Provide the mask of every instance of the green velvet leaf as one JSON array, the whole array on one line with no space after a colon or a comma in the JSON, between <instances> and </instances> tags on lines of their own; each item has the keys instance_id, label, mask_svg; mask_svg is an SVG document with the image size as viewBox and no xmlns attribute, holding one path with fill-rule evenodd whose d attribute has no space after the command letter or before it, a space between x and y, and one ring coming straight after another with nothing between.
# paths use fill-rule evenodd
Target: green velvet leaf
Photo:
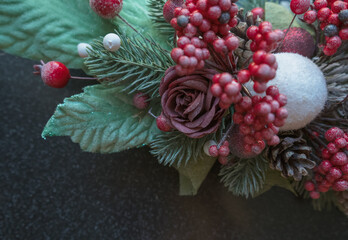
<instances>
[{"instance_id":1,"label":"green velvet leaf","mask_svg":"<svg viewBox=\"0 0 348 240\"><path fill-rule=\"evenodd\" d=\"M207 176L209 172L214 164L216 160L216 158L208 157L209 156L204 156L204 157L197 160L193 159L192 159L185 165L181 165L180 167L176 167L179 173L180 183L180 195L196 195L198 191L199 188Z\"/></svg>"},{"instance_id":2,"label":"green velvet leaf","mask_svg":"<svg viewBox=\"0 0 348 240\"><path fill-rule=\"evenodd\" d=\"M297 194L289 180L281 176L280 172L275 170L268 169L266 173L265 183L264 183L263 187L255 196L255 197L260 195L271 189L274 186L276 186L284 188L290 191L295 195L297 196L299 194Z\"/></svg>"},{"instance_id":3,"label":"green velvet leaf","mask_svg":"<svg viewBox=\"0 0 348 240\"><path fill-rule=\"evenodd\" d=\"M109 32L113 32L114 26L108 21L101 18L91 10L88 0L5 0L0 1L0 49L4 49L6 52L28 58L39 60L56 60L62 62L72 68L82 68L83 64L83 60L78 56L77 45L81 42L89 43L95 38Z\"/></svg>"},{"instance_id":4,"label":"green velvet leaf","mask_svg":"<svg viewBox=\"0 0 348 240\"><path fill-rule=\"evenodd\" d=\"M294 15L290 10L281 5L274 3L270 2L266 2L265 5L265 20L271 22L273 27L273 29L287 29ZM300 25L296 20L291 27L300 27Z\"/></svg>"},{"instance_id":5,"label":"green velvet leaf","mask_svg":"<svg viewBox=\"0 0 348 240\"><path fill-rule=\"evenodd\" d=\"M149 115L146 110L140 111L132 105L132 99L129 95L122 93L120 87L107 87L103 85L95 85L84 88L84 93L76 95L66 99L63 104L59 104L52 118L48 122L42 134L43 138L47 136L70 136L73 142L79 143L83 150L91 152L112 153L135 147L139 147L152 141L154 135L159 132L155 122L154 118Z\"/></svg>"}]
</instances>

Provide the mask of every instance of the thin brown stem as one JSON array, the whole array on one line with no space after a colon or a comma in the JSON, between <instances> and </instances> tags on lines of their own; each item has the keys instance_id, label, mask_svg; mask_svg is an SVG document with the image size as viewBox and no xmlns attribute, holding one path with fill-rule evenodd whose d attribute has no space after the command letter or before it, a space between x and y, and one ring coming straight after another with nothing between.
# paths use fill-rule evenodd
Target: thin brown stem
<instances>
[{"instance_id":1,"label":"thin brown stem","mask_svg":"<svg viewBox=\"0 0 348 240\"><path fill-rule=\"evenodd\" d=\"M241 69L245 69L244 68L247 64L252 58L252 56L250 56L242 65Z\"/></svg>"},{"instance_id":2,"label":"thin brown stem","mask_svg":"<svg viewBox=\"0 0 348 240\"><path fill-rule=\"evenodd\" d=\"M242 89L243 93L245 93L248 97L252 98L252 94L250 92L247 87L245 87L242 83Z\"/></svg>"},{"instance_id":3,"label":"thin brown stem","mask_svg":"<svg viewBox=\"0 0 348 240\"><path fill-rule=\"evenodd\" d=\"M304 129L308 134L309 132L309 135L313 137L313 140L317 141L320 145L326 148L327 146L325 142L323 141L318 137L314 134L313 134L312 130L308 129L310 128L305 127Z\"/></svg>"},{"instance_id":4,"label":"thin brown stem","mask_svg":"<svg viewBox=\"0 0 348 240\"><path fill-rule=\"evenodd\" d=\"M284 42L284 40L286 37L295 19L297 15L296 13L294 16L295 17L293 17L291 22L290 23L288 28L282 41L281 42L281 43L277 49L276 52L281 49L282 46Z\"/></svg>"}]
</instances>

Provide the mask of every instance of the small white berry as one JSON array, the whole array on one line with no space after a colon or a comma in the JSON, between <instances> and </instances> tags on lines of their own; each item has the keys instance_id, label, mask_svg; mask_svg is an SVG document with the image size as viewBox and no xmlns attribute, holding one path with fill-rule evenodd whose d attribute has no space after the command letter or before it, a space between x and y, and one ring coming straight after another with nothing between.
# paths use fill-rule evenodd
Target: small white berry
<instances>
[{"instance_id":1,"label":"small white berry","mask_svg":"<svg viewBox=\"0 0 348 240\"><path fill-rule=\"evenodd\" d=\"M109 51L114 52L118 50L120 48L121 44L121 40L119 36L117 34L113 33L109 33L104 37L103 42L104 48Z\"/></svg>"},{"instance_id":2,"label":"small white berry","mask_svg":"<svg viewBox=\"0 0 348 240\"><path fill-rule=\"evenodd\" d=\"M90 45L86 43L79 43L77 47L78 53L81 58L85 58L88 57L88 53L87 51L88 47L90 49L92 49L91 45Z\"/></svg>"},{"instance_id":3,"label":"small white berry","mask_svg":"<svg viewBox=\"0 0 348 240\"><path fill-rule=\"evenodd\" d=\"M203 149L206 155L211 156L209 153L209 148L213 145L217 145L217 144L214 140L210 140L208 141L204 144Z\"/></svg>"}]
</instances>

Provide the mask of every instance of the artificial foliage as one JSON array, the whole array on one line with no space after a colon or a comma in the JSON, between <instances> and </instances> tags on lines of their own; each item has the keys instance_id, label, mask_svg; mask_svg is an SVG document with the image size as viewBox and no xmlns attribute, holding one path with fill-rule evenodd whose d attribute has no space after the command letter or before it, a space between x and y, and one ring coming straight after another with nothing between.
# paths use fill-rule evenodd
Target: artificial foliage
<instances>
[{"instance_id":1,"label":"artificial foliage","mask_svg":"<svg viewBox=\"0 0 348 240\"><path fill-rule=\"evenodd\" d=\"M164 73L173 63L167 51L165 50L152 39L147 41L142 34L140 37L131 37L133 38L122 37L121 40L123 44L120 50L115 53L110 52L105 49L101 40L95 41L92 45L93 49L89 52L89 56L85 63L91 74L97 76L99 80L103 85L114 86L124 85L122 91L133 93L139 91L148 94L152 97L159 97L158 87L160 82L164 75Z\"/></svg>"},{"instance_id":2,"label":"artificial foliage","mask_svg":"<svg viewBox=\"0 0 348 240\"><path fill-rule=\"evenodd\" d=\"M139 147L147 146L159 163L176 169L179 175L181 195L195 195L214 164L221 164L219 176L228 191L237 196L256 197L274 186L285 188L301 198L313 198L313 206L319 210L336 206L346 213L348 208L348 162L347 158L348 124L348 42L345 38L347 22L342 14L340 18L343 23L337 27L323 26L321 18L308 21L308 14L319 9L302 9L303 5L294 9L294 2L302 1L309 6L309 0L291 0L291 10L281 5L279 1L250 0L232 1L209 1L209 9L203 6L206 0L187 0L181 9L173 10L170 22L165 20L163 9L164 4L178 4L179 0L123 0L122 10L111 19L104 19L96 14L85 0L69 1L65 0L33 1L5 0L0 3L0 48L10 53L42 61L40 65L34 65L35 73L45 80L52 73L59 75L59 69L45 72L46 61L59 61L72 68L83 68L96 84L84 88L82 93L65 99L58 107L42 132L42 138L54 136L68 136L85 151L99 153L111 153ZM119 41L115 48L106 48L104 35L114 33ZM330 6L335 11L348 11L347 4L336 3L340 7ZM83 54L77 47L79 43L84 43ZM305 53L308 46L312 47L311 54Z\"/></svg>"}]
</instances>

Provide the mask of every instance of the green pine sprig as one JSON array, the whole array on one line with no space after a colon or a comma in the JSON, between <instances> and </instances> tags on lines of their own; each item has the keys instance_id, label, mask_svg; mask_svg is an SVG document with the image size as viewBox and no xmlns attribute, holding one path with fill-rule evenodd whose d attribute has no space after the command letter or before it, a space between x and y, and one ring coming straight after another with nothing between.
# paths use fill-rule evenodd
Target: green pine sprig
<instances>
[{"instance_id":1,"label":"green pine sprig","mask_svg":"<svg viewBox=\"0 0 348 240\"><path fill-rule=\"evenodd\" d=\"M265 180L265 174L268 168L268 161L260 155L256 157L248 159L239 159L236 163L229 165L222 166L219 175L222 177L221 180L224 184L234 195L241 196L248 198L249 196L253 197L263 188Z\"/></svg>"},{"instance_id":2,"label":"green pine sprig","mask_svg":"<svg viewBox=\"0 0 348 240\"><path fill-rule=\"evenodd\" d=\"M318 211L329 210L331 210L336 204L337 206L337 199L336 195L334 191L327 191L329 192L321 193L320 194L320 198L318 199L313 199L312 202L313 208Z\"/></svg>"},{"instance_id":3,"label":"green pine sprig","mask_svg":"<svg viewBox=\"0 0 348 240\"><path fill-rule=\"evenodd\" d=\"M158 29L160 34L166 37L170 43L173 39L175 31L173 27L167 22L165 20L163 16L163 7L166 2L166 0L147 0L147 5L149 13L150 18L153 23L154 28Z\"/></svg>"},{"instance_id":4,"label":"green pine sprig","mask_svg":"<svg viewBox=\"0 0 348 240\"><path fill-rule=\"evenodd\" d=\"M122 44L120 49L116 52L110 52L105 49L102 42L102 39L97 40L92 43L92 48L89 52L89 56L85 61L86 66L92 75L96 75L100 82L107 85L117 86L121 85L124 86L123 91L130 93L140 91L147 94L152 98L159 97L159 84L166 70L174 64L168 51L164 50L156 41L149 37L146 38L140 34L135 37L129 38L123 36L119 32L115 32L120 36Z\"/></svg>"},{"instance_id":5,"label":"green pine sprig","mask_svg":"<svg viewBox=\"0 0 348 240\"><path fill-rule=\"evenodd\" d=\"M173 132L163 133L156 136L150 146L152 148L151 153L158 158L159 163L166 165L173 166L171 165L178 166L182 164L186 165L190 159L198 159L203 158L204 153L203 148L204 145L208 140L215 139L215 133L203 137L198 139L190 138L178 131L171 131Z\"/></svg>"}]
</instances>

